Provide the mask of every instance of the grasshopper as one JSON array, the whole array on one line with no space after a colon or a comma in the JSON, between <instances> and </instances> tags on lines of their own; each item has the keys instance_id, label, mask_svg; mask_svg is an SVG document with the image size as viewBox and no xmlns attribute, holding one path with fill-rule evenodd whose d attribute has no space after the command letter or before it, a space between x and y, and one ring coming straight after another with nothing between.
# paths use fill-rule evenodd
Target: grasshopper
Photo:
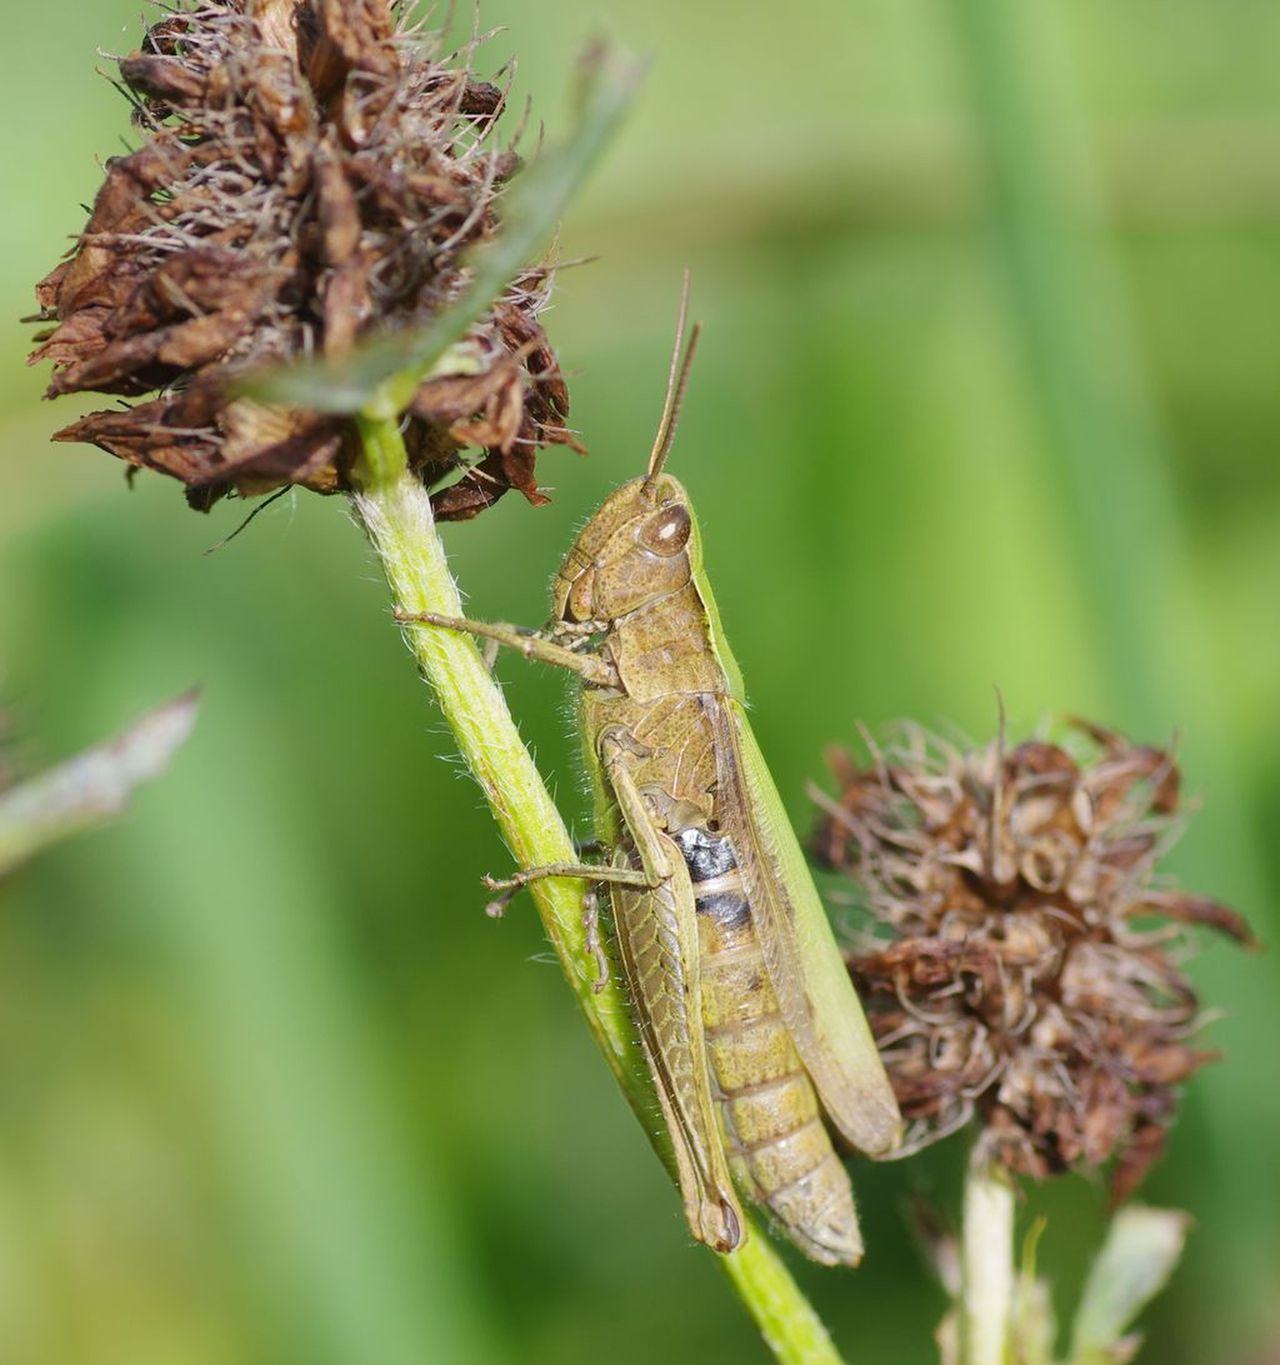
<instances>
[{"instance_id":1,"label":"grasshopper","mask_svg":"<svg viewBox=\"0 0 1280 1365\"><path fill-rule=\"evenodd\" d=\"M703 563L699 533L686 490L665 469L700 328L694 326L682 355L689 290L686 276L662 417L645 473L611 494L581 532L554 579L552 620L540 633L430 614L402 617L480 636L576 673L580 681L579 716L604 861L535 867L489 886L510 893L540 877L567 877L609 887L612 923L640 1035L672 1144L686 1217L694 1237L722 1253L735 1249L746 1236L739 1192L767 1209L786 1236L813 1260L856 1266L863 1252L851 1184L824 1123L822 1113L854 1148L881 1155L899 1142L900 1120L896 1102L805 861L746 716L740 672L726 641Z\"/></svg>"}]
</instances>

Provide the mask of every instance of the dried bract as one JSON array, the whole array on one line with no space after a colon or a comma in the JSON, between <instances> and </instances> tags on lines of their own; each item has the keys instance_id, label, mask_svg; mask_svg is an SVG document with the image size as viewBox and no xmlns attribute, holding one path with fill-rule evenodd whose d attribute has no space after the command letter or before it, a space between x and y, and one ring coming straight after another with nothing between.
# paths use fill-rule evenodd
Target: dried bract
<instances>
[{"instance_id":1,"label":"dried bract","mask_svg":"<svg viewBox=\"0 0 1280 1365\"><path fill-rule=\"evenodd\" d=\"M820 863L848 874L879 927L848 958L909 1129L907 1150L926 1145L977 1119L980 1151L1017 1173L1040 1177L1116 1158L1110 1181L1117 1201L1135 1188L1161 1150L1183 1080L1214 1055L1193 1045L1200 1014L1196 995L1177 965L1188 949L1185 924L1206 924L1251 945L1246 922L1224 906L1155 884L1155 863L1179 822L1179 770L1169 754L1094 727L1080 727L1090 753L1080 761L1058 744L1032 740L1007 751L1000 740L975 751L958 750L913 728L863 769L842 751L831 756L839 798L818 797L824 813L813 842Z\"/></svg>"},{"instance_id":2,"label":"dried bract","mask_svg":"<svg viewBox=\"0 0 1280 1365\"><path fill-rule=\"evenodd\" d=\"M203 509L230 491L249 496L293 483L324 493L345 489L356 446L349 420L299 409L270 410L235 394L234 379L250 369L316 353L337 359L368 333L420 326L455 298L467 279L464 252L495 234L502 185L519 164L514 152L490 145L506 92L446 63L381 0L198 0L189 7L166 12L119 68L145 139L136 152L111 160L87 225L72 252L38 287L39 319L50 323L31 358L55 365L49 396L90 390L135 400L75 421L54 439L92 442L134 466L155 469L183 480L192 506ZM466 373L431 377L416 391L404 433L413 468L429 486L466 471L434 497L438 516L471 517L513 487L540 503L533 462L542 445L575 444L564 428L569 395L538 317L551 283L546 268L528 270L469 335L460 352ZM480 447L484 457L471 469L459 462L466 447Z\"/></svg>"}]
</instances>

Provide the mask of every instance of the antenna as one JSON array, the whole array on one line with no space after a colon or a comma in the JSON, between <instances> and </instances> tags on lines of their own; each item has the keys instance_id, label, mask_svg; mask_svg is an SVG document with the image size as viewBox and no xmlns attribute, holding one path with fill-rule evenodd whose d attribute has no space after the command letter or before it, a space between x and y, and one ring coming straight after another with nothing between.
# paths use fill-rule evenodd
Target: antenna
<instances>
[{"instance_id":1,"label":"antenna","mask_svg":"<svg viewBox=\"0 0 1280 1365\"><path fill-rule=\"evenodd\" d=\"M647 466L646 482L651 483L662 470L674 440L681 407L702 325L694 323L687 346L681 355L687 319L690 284L690 273L687 267L683 273L681 297L674 345L671 358L668 381L662 415Z\"/></svg>"}]
</instances>

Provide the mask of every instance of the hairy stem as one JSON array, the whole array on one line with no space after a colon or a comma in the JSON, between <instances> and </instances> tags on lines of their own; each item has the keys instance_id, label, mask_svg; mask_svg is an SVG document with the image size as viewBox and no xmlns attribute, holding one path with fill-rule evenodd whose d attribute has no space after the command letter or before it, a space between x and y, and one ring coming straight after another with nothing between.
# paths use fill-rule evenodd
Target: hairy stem
<instances>
[{"instance_id":1,"label":"hairy stem","mask_svg":"<svg viewBox=\"0 0 1280 1365\"><path fill-rule=\"evenodd\" d=\"M717 1258L774 1356L785 1365L841 1365L842 1359L819 1316L801 1292L757 1223L747 1214L748 1241L737 1251Z\"/></svg>"},{"instance_id":2,"label":"hairy stem","mask_svg":"<svg viewBox=\"0 0 1280 1365\"><path fill-rule=\"evenodd\" d=\"M971 1159L965 1181L961 1251L961 1365L1005 1365L1014 1294L1014 1196L1009 1178L1003 1171L975 1157Z\"/></svg>"},{"instance_id":3,"label":"hairy stem","mask_svg":"<svg viewBox=\"0 0 1280 1365\"><path fill-rule=\"evenodd\" d=\"M405 637L516 861L523 867L576 861L576 853L558 811L518 733L503 696L472 639L446 629L418 623L405 626ZM403 443L395 419L361 418L363 453L353 505L381 563L398 613L463 616L463 607L436 528L427 492L407 468ZM583 886L580 880L555 878L535 882L528 888L563 971L620 1086L669 1171L674 1167L666 1134L654 1122L658 1104L614 960L608 984L598 994L593 987L595 972L583 923ZM820 1320L758 1227L750 1227L747 1242L738 1252L717 1258L777 1359L791 1365L838 1365L839 1358Z\"/></svg>"}]
</instances>

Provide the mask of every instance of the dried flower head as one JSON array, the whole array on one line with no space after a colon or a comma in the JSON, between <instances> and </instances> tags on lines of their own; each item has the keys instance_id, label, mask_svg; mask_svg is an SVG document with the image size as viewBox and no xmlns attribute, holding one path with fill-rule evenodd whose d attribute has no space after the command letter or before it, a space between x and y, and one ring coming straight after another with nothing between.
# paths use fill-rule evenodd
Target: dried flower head
<instances>
[{"instance_id":1,"label":"dried flower head","mask_svg":"<svg viewBox=\"0 0 1280 1365\"><path fill-rule=\"evenodd\" d=\"M88 223L71 254L37 288L41 320L52 322L30 359L54 362L50 396L89 390L142 401L91 414L58 432L55 439L92 442L136 467L154 468L184 481L192 505L203 510L229 491L249 496L293 483L325 493L344 490L356 444L347 418L297 409L269 409L236 394L233 380L250 368L316 353L337 359L368 332L421 324L457 295L467 276L463 252L496 232L499 191L519 163L513 151L489 146L507 92L443 61L388 0L193 0L150 26L140 50L118 63L146 141L134 152L110 161ZM459 451L479 446L484 458L434 497L438 516L470 518L513 487L540 503L533 463L540 446L574 442L564 429L569 395L538 318L549 288L549 271L528 270L467 337L465 370L423 381L410 407L406 436L412 467L431 486L460 466Z\"/></svg>"},{"instance_id":2,"label":"dried flower head","mask_svg":"<svg viewBox=\"0 0 1280 1365\"><path fill-rule=\"evenodd\" d=\"M900 742L861 769L842 751L831 756L839 799L817 795L824 813L813 843L819 862L849 874L880 929L848 957L908 1127L908 1151L933 1142L978 1118L980 1153L1019 1173L1040 1177L1117 1158L1111 1184L1117 1201L1134 1189L1162 1149L1182 1081L1213 1055L1192 1045L1199 1020L1198 998L1176 963L1186 953L1186 924L1209 924L1245 944L1253 941L1244 920L1219 904L1155 885L1153 866L1178 824L1179 770L1169 754L1091 726L1079 726L1091 751L1080 762L1058 744L1032 740L1007 752L1002 741L964 752L908 726Z\"/></svg>"}]
</instances>

